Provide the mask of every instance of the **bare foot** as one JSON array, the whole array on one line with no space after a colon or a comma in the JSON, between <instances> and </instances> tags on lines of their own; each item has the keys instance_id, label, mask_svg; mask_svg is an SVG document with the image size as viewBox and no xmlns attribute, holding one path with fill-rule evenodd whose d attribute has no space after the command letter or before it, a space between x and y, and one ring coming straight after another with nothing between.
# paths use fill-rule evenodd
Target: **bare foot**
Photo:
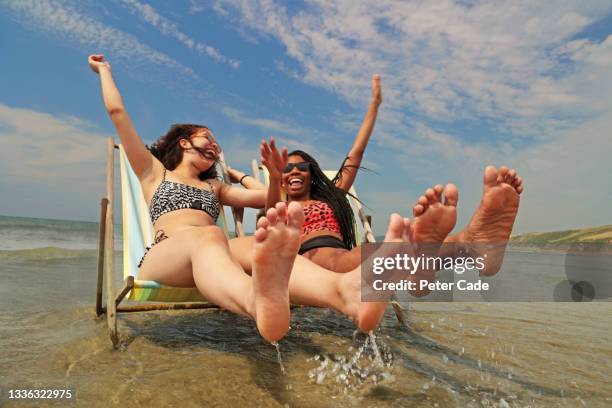
<instances>
[{"instance_id":1,"label":"bare foot","mask_svg":"<svg viewBox=\"0 0 612 408\"><path fill-rule=\"evenodd\" d=\"M458 190L454 184L448 184L444 187L438 183L433 189L429 188L419 199L417 203L413 208L413 227L415 243L422 244L442 243L455 226L457 216L456 211L456 207L458 200ZM444 204L442 201L442 195L444 192Z\"/></svg>"},{"instance_id":2,"label":"bare foot","mask_svg":"<svg viewBox=\"0 0 612 408\"><path fill-rule=\"evenodd\" d=\"M483 194L480 205L474 214L469 224L458 236L457 240L468 244L473 243L478 245L471 247L473 255L482 256L486 251L485 269L481 271L481 275L493 275L498 272L503 260L505 247L509 239L519 207L520 195L523 191L522 180L515 170L502 166L498 171L493 165L485 168ZM485 245L490 248L486 250Z\"/></svg>"},{"instance_id":3,"label":"bare foot","mask_svg":"<svg viewBox=\"0 0 612 408\"><path fill-rule=\"evenodd\" d=\"M288 284L292 267L300 245L300 233L304 218L302 207L296 202L291 202L288 208L285 203L279 202L276 207L268 210L266 216L259 219L254 237L252 274L253 278L253 288L254 316L260 333L268 342L277 341L285 335L289 327L290 319L290 308Z\"/></svg>"},{"instance_id":4,"label":"bare foot","mask_svg":"<svg viewBox=\"0 0 612 408\"><path fill-rule=\"evenodd\" d=\"M361 268L359 267L354 270L345 274L339 275L339 284L338 291L344 302L344 308L340 311L351 318L357 325L361 331L368 332L376 328L380 322L385 312L388 302L361 302ZM384 241L386 243L410 243L411 229L410 220L407 218L403 218L397 214L392 214Z\"/></svg>"}]
</instances>

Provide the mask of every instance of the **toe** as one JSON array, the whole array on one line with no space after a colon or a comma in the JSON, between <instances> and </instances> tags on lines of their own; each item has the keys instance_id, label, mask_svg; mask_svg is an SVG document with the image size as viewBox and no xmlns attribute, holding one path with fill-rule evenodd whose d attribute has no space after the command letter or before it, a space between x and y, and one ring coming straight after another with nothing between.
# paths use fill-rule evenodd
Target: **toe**
<instances>
[{"instance_id":1,"label":"toe","mask_svg":"<svg viewBox=\"0 0 612 408\"><path fill-rule=\"evenodd\" d=\"M409 218L404 218L404 234L407 235L407 239L404 239L405 242L413 243L416 242L416 241L414 233L414 229L411 222Z\"/></svg>"},{"instance_id":2,"label":"toe","mask_svg":"<svg viewBox=\"0 0 612 408\"><path fill-rule=\"evenodd\" d=\"M287 207L285 203L283 202L277 202L275 206L280 223L281 222L285 223L287 218Z\"/></svg>"},{"instance_id":3,"label":"toe","mask_svg":"<svg viewBox=\"0 0 612 408\"><path fill-rule=\"evenodd\" d=\"M260 217L257 222L257 226L258 230L260 228L266 229L269 227L270 223L267 217Z\"/></svg>"},{"instance_id":4,"label":"toe","mask_svg":"<svg viewBox=\"0 0 612 408\"><path fill-rule=\"evenodd\" d=\"M430 188L426 190L425 195L430 204L436 202L436 200L435 193L433 189Z\"/></svg>"},{"instance_id":5,"label":"toe","mask_svg":"<svg viewBox=\"0 0 612 408\"><path fill-rule=\"evenodd\" d=\"M445 188L444 189L444 193L445 199L444 204L449 206L453 206L453 207L457 206L458 200L458 195L459 195L457 187L453 184L447 184Z\"/></svg>"},{"instance_id":6,"label":"toe","mask_svg":"<svg viewBox=\"0 0 612 408\"><path fill-rule=\"evenodd\" d=\"M410 236L411 228L410 219L408 218L403 218L402 220L403 226L402 237L401 237L404 242L410 242Z\"/></svg>"},{"instance_id":7,"label":"toe","mask_svg":"<svg viewBox=\"0 0 612 408\"><path fill-rule=\"evenodd\" d=\"M273 226L274 225L278 222L278 214L276 209L274 208L269 208L266 213L266 217L271 225Z\"/></svg>"},{"instance_id":8,"label":"toe","mask_svg":"<svg viewBox=\"0 0 612 408\"><path fill-rule=\"evenodd\" d=\"M261 242L265 240L268 232L266 228L259 228L255 231L254 236L256 242Z\"/></svg>"},{"instance_id":9,"label":"toe","mask_svg":"<svg viewBox=\"0 0 612 408\"><path fill-rule=\"evenodd\" d=\"M506 181L506 178L508 174L509 169L505 166L501 166L499 169L497 181L497 183L502 183Z\"/></svg>"},{"instance_id":10,"label":"toe","mask_svg":"<svg viewBox=\"0 0 612 408\"><path fill-rule=\"evenodd\" d=\"M418 202L422 207L423 211L425 211L428 206L429 202L429 200L424 196L420 196Z\"/></svg>"},{"instance_id":11,"label":"toe","mask_svg":"<svg viewBox=\"0 0 612 408\"><path fill-rule=\"evenodd\" d=\"M304 214L302 206L297 202L291 202L288 207L287 212L287 220L288 218L287 224L292 227L300 229L304 221Z\"/></svg>"},{"instance_id":12,"label":"toe","mask_svg":"<svg viewBox=\"0 0 612 408\"><path fill-rule=\"evenodd\" d=\"M524 186L520 185L516 188L517 193L521 194L523 191L523 187Z\"/></svg>"},{"instance_id":13,"label":"toe","mask_svg":"<svg viewBox=\"0 0 612 408\"><path fill-rule=\"evenodd\" d=\"M444 189L444 188L441 184L437 184L434 188L434 190L436 198L437 201L440 202L442 201L442 193Z\"/></svg>"},{"instance_id":14,"label":"toe","mask_svg":"<svg viewBox=\"0 0 612 408\"><path fill-rule=\"evenodd\" d=\"M413 216L417 217L421 215L424 211L425 209L423 205L419 204L418 204L413 207Z\"/></svg>"},{"instance_id":15,"label":"toe","mask_svg":"<svg viewBox=\"0 0 612 408\"><path fill-rule=\"evenodd\" d=\"M497 182L498 172L495 166L487 166L485 170L484 175L483 181L485 185L490 186L494 186Z\"/></svg>"},{"instance_id":16,"label":"toe","mask_svg":"<svg viewBox=\"0 0 612 408\"><path fill-rule=\"evenodd\" d=\"M385 236L385 242L392 241L396 241L401 239L403 230L403 220L401 216L397 213L393 213L390 217L389 224L387 232Z\"/></svg>"},{"instance_id":17,"label":"toe","mask_svg":"<svg viewBox=\"0 0 612 408\"><path fill-rule=\"evenodd\" d=\"M515 170L516 169L510 169L507 174L506 177L506 183L510 184L511 186L515 182L517 174Z\"/></svg>"}]
</instances>

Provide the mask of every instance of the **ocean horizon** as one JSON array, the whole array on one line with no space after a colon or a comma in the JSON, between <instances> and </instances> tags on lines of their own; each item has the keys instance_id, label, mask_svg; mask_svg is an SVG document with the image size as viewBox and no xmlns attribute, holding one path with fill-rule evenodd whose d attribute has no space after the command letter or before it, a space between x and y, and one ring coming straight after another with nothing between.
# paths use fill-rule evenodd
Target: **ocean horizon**
<instances>
[{"instance_id":1,"label":"ocean horizon","mask_svg":"<svg viewBox=\"0 0 612 408\"><path fill-rule=\"evenodd\" d=\"M523 302L406 302L406 325L398 323L390 307L379 329L370 336L356 333L353 322L330 310L305 307L293 309L291 330L276 349L261 338L252 320L222 311L161 311L118 315L119 351L113 349L106 328L106 319L94 316L98 222L0 216L0 373L0 390L42 388L73 389L78 406L105 407L109 405L144 405L307 406L399 406L480 407L545 406L605 406L612 403L612 389L607 378L612 360L612 335L608 323L612 308L610 299L583 303ZM509 254L506 270L530 280L530 285L553 284L564 274L565 255L558 253L516 253ZM115 226L115 260L118 285L121 280L121 227ZM5 394L0 394L0 406L21 406L19 401L8 402Z\"/></svg>"}]
</instances>

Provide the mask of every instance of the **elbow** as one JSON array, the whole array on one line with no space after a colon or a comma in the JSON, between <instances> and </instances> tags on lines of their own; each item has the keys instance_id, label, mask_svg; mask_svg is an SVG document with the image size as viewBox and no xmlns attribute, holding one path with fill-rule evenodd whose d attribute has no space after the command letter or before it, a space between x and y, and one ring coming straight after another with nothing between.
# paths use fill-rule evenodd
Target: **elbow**
<instances>
[{"instance_id":1,"label":"elbow","mask_svg":"<svg viewBox=\"0 0 612 408\"><path fill-rule=\"evenodd\" d=\"M123 107L115 106L107 108L108 115L110 116L111 120L112 119L116 117L121 116L125 111Z\"/></svg>"}]
</instances>

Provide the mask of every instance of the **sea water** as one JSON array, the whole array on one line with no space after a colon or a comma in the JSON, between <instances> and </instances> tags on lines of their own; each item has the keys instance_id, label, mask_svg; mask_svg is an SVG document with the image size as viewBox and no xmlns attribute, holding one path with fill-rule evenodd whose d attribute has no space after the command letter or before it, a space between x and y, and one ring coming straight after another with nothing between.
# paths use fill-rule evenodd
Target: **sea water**
<instances>
[{"instance_id":1,"label":"sea water","mask_svg":"<svg viewBox=\"0 0 612 408\"><path fill-rule=\"evenodd\" d=\"M324 309L300 308L292 310L292 329L280 343L281 361L276 348L263 340L250 319L219 311L164 311L119 315L120 350L113 350L106 331L106 319L94 316L97 223L0 217L0 406L58 406L48 402L34 401L25 404L6 400L7 389L73 388L77 406L91 407L128 406L231 406L312 407L361 406L485 407L612 406L612 389L609 378L612 369L612 305L609 301L585 303L419 303L410 305L405 325L399 324L390 308L377 333L353 335L355 326L341 315ZM511 256L538 260L530 274L547 276L547 269L563 263L562 253L517 254ZM116 263L121 263L120 228L116 228Z\"/></svg>"}]
</instances>

